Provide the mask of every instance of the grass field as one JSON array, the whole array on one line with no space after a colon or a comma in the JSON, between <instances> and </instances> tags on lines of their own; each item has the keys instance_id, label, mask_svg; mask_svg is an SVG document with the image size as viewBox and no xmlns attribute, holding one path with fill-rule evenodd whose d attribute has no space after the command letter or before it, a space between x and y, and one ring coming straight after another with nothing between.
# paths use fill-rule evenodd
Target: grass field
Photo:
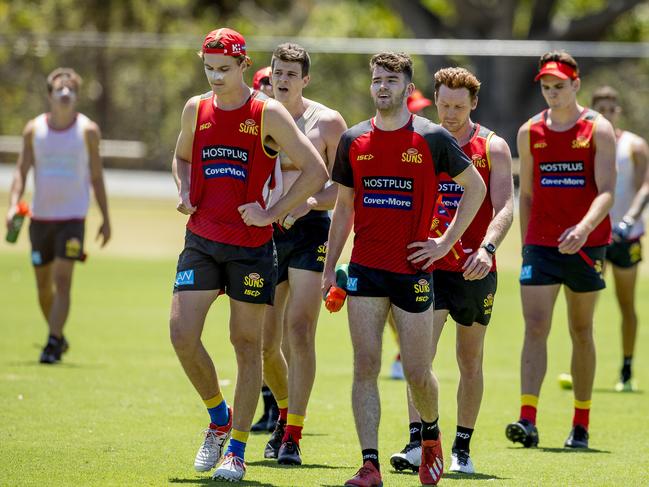
<instances>
[{"instance_id":1,"label":"grass field","mask_svg":"<svg viewBox=\"0 0 649 487\"><path fill-rule=\"evenodd\" d=\"M145 485L212 484L208 476L194 473L192 463L208 418L200 400L185 377L168 340L168 314L176 257L182 242L182 216L174 214L174 201L112 201L115 239L103 252L92 241L96 227L96 213L92 213L87 227L90 258L86 264L77 266L73 294L73 306L66 333L72 345L61 366L41 366L36 362L47 332L38 309L25 231L16 247L0 244L0 462L0 485ZM548 375L541 396L539 418L540 448L527 451L511 444L504 438L504 426L518 415L519 359L523 328L515 273L518 263L517 228L499 252L499 289L486 343L485 360L485 395L471 450L478 474L471 478L447 473L441 485L603 485L649 485L649 397L645 391L649 381L649 327L643 326L649 316L649 278L644 267L638 291L641 323L635 372L642 391L634 394L612 393L620 361L618 319L611 290L604 291L596 315L598 364L591 420L591 450L580 453L562 449L572 418L572 394L559 388L555 377L569 368L569 341L562 298L557 309L550 341ZM287 469L261 458L266 436L252 436L247 450L248 472L244 485L301 486L340 486L359 467L360 455L350 405L351 349L345 313L331 315L324 311L318 327L318 373L302 442L304 467ZM403 383L386 378L395 349L391 335L386 332L383 371L380 382L383 414L380 432L380 450L385 486L419 485L416 475L392 473L388 460L390 454L401 449L408 438ZM443 335L435 367L441 386L441 428L446 436L445 455L449 455L455 424L455 390L458 378L451 326ZM227 307L221 298L209 315L204 338L219 371L226 399L233 400L235 370L234 354L226 334Z\"/></svg>"}]
</instances>

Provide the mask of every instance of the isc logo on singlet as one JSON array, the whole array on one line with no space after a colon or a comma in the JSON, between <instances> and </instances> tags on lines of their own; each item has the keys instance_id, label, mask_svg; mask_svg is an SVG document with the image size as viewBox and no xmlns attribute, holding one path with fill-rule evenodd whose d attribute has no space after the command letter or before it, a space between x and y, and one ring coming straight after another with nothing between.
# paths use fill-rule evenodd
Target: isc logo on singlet
<instances>
[{"instance_id":1,"label":"isc logo on singlet","mask_svg":"<svg viewBox=\"0 0 649 487\"><path fill-rule=\"evenodd\" d=\"M259 128L254 119L248 119L244 122L240 123L239 128L239 132L242 133L258 136Z\"/></svg>"}]
</instances>

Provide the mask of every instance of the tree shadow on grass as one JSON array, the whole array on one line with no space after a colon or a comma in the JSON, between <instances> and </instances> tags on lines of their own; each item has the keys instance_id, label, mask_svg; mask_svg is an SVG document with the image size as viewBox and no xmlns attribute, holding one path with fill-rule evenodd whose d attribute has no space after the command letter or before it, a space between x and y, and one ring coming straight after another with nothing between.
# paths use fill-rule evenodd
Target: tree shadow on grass
<instances>
[{"instance_id":1,"label":"tree shadow on grass","mask_svg":"<svg viewBox=\"0 0 649 487\"><path fill-rule=\"evenodd\" d=\"M34 360L30 360L6 362L6 365L17 367L24 367L48 369L102 369L106 368L106 365L97 363L76 363L64 359L64 360L55 364L43 364L35 359Z\"/></svg>"},{"instance_id":2,"label":"tree shadow on grass","mask_svg":"<svg viewBox=\"0 0 649 487\"><path fill-rule=\"evenodd\" d=\"M211 486L222 485L226 485L231 486L233 482L213 480L211 477L205 477L183 478L174 477L167 480L171 484L188 484L207 485ZM273 484L264 483L256 481L246 480L241 481L237 482L237 486L272 486Z\"/></svg>"},{"instance_id":3,"label":"tree shadow on grass","mask_svg":"<svg viewBox=\"0 0 649 487\"><path fill-rule=\"evenodd\" d=\"M443 480L509 480L509 478L501 477L494 475L483 473L465 474L458 472L449 472L443 474Z\"/></svg>"},{"instance_id":4,"label":"tree shadow on grass","mask_svg":"<svg viewBox=\"0 0 649 487\"><path fill-rule=\"evenodd\" d=\"M282 465L278 464L277 460L271 459L265 459L267 460L246 461L246 465L253 465L267 467L277 469L282 469L288 471L295 468L302 469L334 469L349 468L344 466L336 466L321 464L314 464L304 463L300 466Z\"/></svg>"},{"instance_id":5,"label":"tree shadow on grass","mask_svg":"<svg viewBox=\"0 0 649 487\"><path fill-rule=\"evenodd\" d=\"M644 390L639 389L641 390L627 391L621 392L617 391L612 388L594 388L592 393L599 393L620 395L622 396L629 395L644 394Z\"/></svg>"}]
</instances>

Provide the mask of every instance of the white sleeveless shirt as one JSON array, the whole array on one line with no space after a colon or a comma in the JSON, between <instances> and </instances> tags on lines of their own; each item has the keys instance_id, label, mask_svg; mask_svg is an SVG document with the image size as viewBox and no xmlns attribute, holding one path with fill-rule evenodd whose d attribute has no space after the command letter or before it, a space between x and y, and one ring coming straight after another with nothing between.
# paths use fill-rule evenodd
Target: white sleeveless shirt
<instances>
[{"instance_id":1,"label":"white sleeveless shirt","mask_svg":"<svg viewBox=\"0 0 649 487\"><path fill-rule=\"evenodd\" d=\"M610 212L610 216L614 225L620 222L630 207L636 193L635 182L634 162L632 158L632 146L636 136L628 131L623 131L616 145L616 156L617 178L614 197L615 199L614 204ZM633 227L629 237L631 240L637 238L644 234L644 220L640 217Z\"/></svg>"},{"instance_id":2,"label":"white sleeveless shirt","mask_svg":"<svg viewBox=\"0 0 649 487\"><path fill-rule=\"evenodd\" d=\"M84 219L88 210L90 190L89 156L85 133L90 121L85 115L78 113L74 123L68 129L58 130L49 127L46 114L41 114L34 121L34 130L32 142L34 154L34 196L32 204L33 218L37 220L57 220Z\"/></svg>"}]
</instances>

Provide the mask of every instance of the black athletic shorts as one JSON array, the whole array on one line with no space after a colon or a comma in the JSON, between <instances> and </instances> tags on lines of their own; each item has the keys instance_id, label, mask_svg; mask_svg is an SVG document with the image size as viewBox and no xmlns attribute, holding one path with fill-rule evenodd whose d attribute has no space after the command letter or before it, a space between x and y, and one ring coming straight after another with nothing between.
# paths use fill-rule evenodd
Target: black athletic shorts
<instances>
[{"instance_id":1,"label":"black athletic shorts","mask_svg":"<svg viewBox=\"0 0 649 487\"><path fill-rule=\"evenodd\" d=\"M236 300L258 304L273 304L277 267L277 260L275 248L272 240L258 247L242 247L211 241L186 230L185 246L178 259L177 272L174 284L174 292L197 290L224 290L229 297Z\"/></svg>"},{"instance_id":2,"label":"black athletic shorts","mask_svg":"<svg viewBox=\"0 0 649 487\"><path fill-rule=\"evenodd\" d=\"M606 259L611 262L614 266L622 268L630 268L638 264L642 259L642 246L639 238L637 239L611 243L606 249Z\"/></svg>"},{"instance_id":3,"label":"black athletic shorts","mask_svg":"<svg viewBox=\"0 0 649 487\"><path fill-rule=\"evenodd\" d=\"M322 273L324 266L326 255L328 235L330 224L330 219L325 211L316 212L318 216L310 216L312 212L297 220L288 230L276 225L273 238L277 249L278 265L278 283L288 280L288 267Z\"/></svg>"},{"instance_id":4,"label":"black athletic shorts","mask_svg":"<svg viewBox=\"0 0 649 487\"><path fill-rule=\"evenodd\" d=\"M403 274L367 267L350 262L348 269L347 294L351 296L374 297L388 297L391 303L407 312L414 313L420 313L425 311L433 304L434 298L432 273L419 272L415 274Z\"/></svg>"},{"instance_id":5,"label":"black athletic shorts","mask_svg":"<svg viewBox=\"0 0 649 487\"><path fill-rule=\"evenodd\" d=\"M481 280L465 280L461 272L435 270L433 274L435 310L449 310L450 315L456 323L466 326L471 326L474 322L485 326L489 324L495 295L497 287L497 272L491 272Z\"/></svg>"},{"instance_id":6,"label":"black athletic shorts","mask_svg":"<svg viewBox=\"0 0 649 487\"><path fill-rule=\"evenodd\" d=\"M29 230L32 249L32 264L35 266L41 266L49 264L55 258L59 258L82 261L85 260L84 248L85 220L74 219L76 220L56 221L44 221L32 220L30 224Z\"/></svg>"},{"instance_id":7,"label":"black athletic shorts","mask_svg":"<svg viewBox=\"0 0 649 487\"><path fill-rule=\"evenodd\" d=\"M523 261L519 280L521 285L541 285L564 284L574 292L587 292L596 291L606 288L602 272L602 267L606 251L606 246L588 247L582 247L585 256L578 254L561 254L558 248L534 245L523 245Z\"/></svg>"}]
</instances>

